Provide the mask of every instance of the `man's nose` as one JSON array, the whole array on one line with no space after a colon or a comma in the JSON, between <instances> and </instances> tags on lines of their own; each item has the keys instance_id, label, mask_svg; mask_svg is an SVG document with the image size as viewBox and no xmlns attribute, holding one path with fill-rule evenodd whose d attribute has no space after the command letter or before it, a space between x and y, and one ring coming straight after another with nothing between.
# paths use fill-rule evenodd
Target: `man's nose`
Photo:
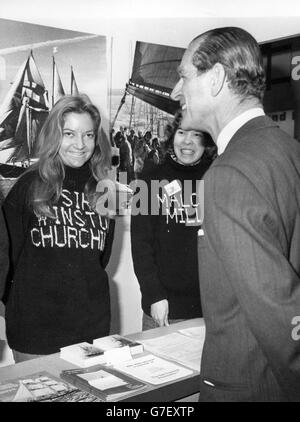
<instances>
[{"instance_id":1,"label":"man's nose","mask_svg":"<svg viewBox=\"0 0 300 422\"><path fill-rule=\"evenodd\" d=\"M182 80L181 78L175 86L171 94L171 98L176 101L179 101L180 99L182 87Z\"/></svg>"}]
</instances>

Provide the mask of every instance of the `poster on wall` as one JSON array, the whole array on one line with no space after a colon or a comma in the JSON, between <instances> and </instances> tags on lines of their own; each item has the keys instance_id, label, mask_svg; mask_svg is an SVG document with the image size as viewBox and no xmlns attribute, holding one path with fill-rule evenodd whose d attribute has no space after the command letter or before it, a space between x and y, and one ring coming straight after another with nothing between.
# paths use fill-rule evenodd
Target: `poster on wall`
<instances>
[{"instance_id":1,"label":"poster on wall","mask_svg":"<svg viewBox=\"0 0 300 422\"><path fill-rule=\"evenodd\" d=\"M37 136L41 127L53 105L62 96L67 94L86 93L99 109L102 115L107 114L107 81L106 40L105 36L73 31L10 20L0 19L0 177L18 176L21 168L28 166L35 158L35 148Z\"/></svg>"}]
</instances>

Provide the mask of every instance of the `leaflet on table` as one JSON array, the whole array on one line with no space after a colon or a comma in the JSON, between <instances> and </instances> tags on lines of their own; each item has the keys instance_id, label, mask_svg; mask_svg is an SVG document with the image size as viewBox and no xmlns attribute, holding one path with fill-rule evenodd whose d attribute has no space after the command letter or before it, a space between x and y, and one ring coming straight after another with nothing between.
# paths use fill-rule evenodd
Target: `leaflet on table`
<instances>
[{"instance_id":1,"label":"leaflet on table","mask_svg":"<svg viewBox=\"0 0 300 422\"><path fill-rule=\"evenodd\" d=\"M200 371L200 366L204 339L204 335L200 337L193 337L189 335L185 335L178 332L173 333L151 339L141 340L143 343L146 350L171 360L173 360L197 371Z\"/></svg>"},{"instance_id":2,"label":"leaflet on table","mask_svg":"<svg viewBox=\"0 0 300 422\"><path fill-rule=\"evenodd\" d=\"M100 401L98 397L90 393L83 392L77 388L45 371L30 374L21 377L0 382L0 402L33 402L37 401L42 402L83 402Z\"/></svg>"},{"instance_id":3,"label":"leaflet on table","mask_svg":"<svg viewBox=\"0 0 300 422\"><path fill-rule=\"evenodd\" d=\"M194 372L189 369L151 354L147 354L149 355L142 356L126 362L114 365L114 368L128 375L132 376L141 380L148 383L156 385L161 384L179 379L190 375Z\"/></svg>"},{"instance_id":4,"label":"leaflet on table","mask_svg":"<svg viewBox=\"0 0 300 422\"><path fill-rule=\"evenodd\" d=\"M64 347L60 349L60 358L61 358L74 364L81 367L89 367L98 364L113 364L116 362L122 362L132 358L132 356L143 352L143 346L142 344L118 335L112 335L106 337L95 339L92 344L85 342L79 343Z\"/></svg>"},{"instance_id":5,"label":"leaflet on table","mask_svg":"<svg viewBox=\"0 0 300 422\"><path fill-rule=\"evenodd\" d=\"M85 368L65 370L61 372L60 377L79 388L92 394L100 398L105 401L111 401L136 394L140 390L147 388L147 385L143 382L118 371L113 367L101 365L97 365L89 368Z\"/></svg>"},{"instance_id":6,"label":"leaflet on table","mask_svg":"<svg viewBox=\"0 0 300 422\"><path fill-rule=\"evenodd\" d=\"M122 348L128 346L132 355L135 355L143 352L143 345L140 343L117 334L116 334L104 337L93 340L93 345L97 347L106 351L113 349Z\"/></svg>"},{"instance_id":7,"label":"leaflet on table","mask_svg":"<svg viewBox=\"0 0 300 422\"><path fill-rule=\"evenodd\" d=\"M96 364L104 364L106 360L104 355L104 351L96 347L89 343L85 342L80 342L82 343L75 344L61 348L60 351L60 358L61 358L78 366L83 367L87 367L92 366Z\"/></svg>"}]
</instances>

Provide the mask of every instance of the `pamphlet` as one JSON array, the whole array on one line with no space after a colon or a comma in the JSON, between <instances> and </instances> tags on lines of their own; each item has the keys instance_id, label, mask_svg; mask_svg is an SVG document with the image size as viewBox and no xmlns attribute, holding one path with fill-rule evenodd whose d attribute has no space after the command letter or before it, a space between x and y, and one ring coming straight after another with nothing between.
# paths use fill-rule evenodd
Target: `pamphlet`
<instances>
[{"instance_id":1,"label":"pamphlet","mask_svg":"<svg viewBox=\"0 0 300 422\"><path fill-rule=\"evenodd\" d=\"M189 331L186 333L176 332L150 339L142 340L143 343L146 350L150 352L182 364L197 371L200 371L201 360L204 338L204 334L201 336L195 336L190 334L194 332ZM196 334L200 334L198 330Z\"/></svg>"},{"instance_id":2,"label":"pamphlet","mask_svg":"<svg viewBox=\"0 0 300 422\"><path fill-rule=\"evenodd\" d=\"M147 387L145 383L120 372L114 368L102 365L96 365L89 368L85 368L65 370L60 373L61 378L81 389L90 393L100 398L104 401L113 401L126 396L136 395L137 392Z\"/></svg>"},{"instance_id":3,"label":"pamphlet","mask_svg":"<svg viewBox=\"0 0 300 422\"><path fill-rule=\"evenodd\" d=\"M103 350L91 344L86 342L81 342L83 343L79 343L64 347L60 349L60 358L70 362L77 366L84 367L89 367L98 364L105 364L106 360Z\"/></svg>"},{"instance_id":4,"label":"pamphlet","mask_svg":"<svg viewBox=\"0 0 300 422\"><path fill-rule=\"evenodd\" d=\"M93 340L93 345L87 342L83 342L63 347L60 350L60 358L61 358L74 364L81 367L90 367L99 364L110 364L123 361L130 359L135 355L143 352L143 345L133 340L128 339L120 335L115 334Z\"/></svg>"},{"instance_id":5,"label":"pamphlet","mask_svg":"<svg viewBox=\"0 0 300 422\"><path fill-rule=\"evenodd\" d=\"M142 343L132 340L117 334L116 334L104 337L93 340L93 345L105 351L106 351L118 348L129 347L131 355L135 355L143 352L143 347Z\"/></svg>"},{"instance_id":6,"label":"pamphlet","mask_svg":"<svg viewBox=\"0 0 300 422\"><path fill-rule=\"evenodd\" d=\"M0 402L80 402L101 401L97 397L89 393L83 392L66 382L45 371L14 379L4 381L0 383Z\"/></svg>"},{"instance_id":7,"label":"pamphlet","mask_svg":"<svg viewBox=\"0 0 300 422\"><path fill-rule=\"evenodd\" d=\"M129 361L115 365L114 368L129 375L151 384L157 385L176 380L191 375L193 371L180 365L168 361L157 356L151 354L147 354L147 355L139 357Z\"/></svg>"}]
</instances>

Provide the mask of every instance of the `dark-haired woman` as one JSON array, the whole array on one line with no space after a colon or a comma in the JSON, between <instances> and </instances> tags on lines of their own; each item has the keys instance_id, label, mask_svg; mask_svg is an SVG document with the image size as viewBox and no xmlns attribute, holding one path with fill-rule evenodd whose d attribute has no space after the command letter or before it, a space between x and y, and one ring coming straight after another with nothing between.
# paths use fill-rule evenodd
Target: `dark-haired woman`
<instances>
[{"instance_id":1,"label":"dark-haired woman","mask_svg":"<svg viewBox=\"0 0 300 422\"><path fill-rule=\"evenodd\" d=\"M37 356L58 352L61 347L84 341L91 341L95 338L108 335L110 324L110 304L108 279L105 268L111 252L114 224L108 218L99 216L92 207L97 182L105 177L110 166L111 152L109 141L100 134L101 117L98 110L85 95L63 97L53 107L41 131L38 141L38 161L16 182L3 204L3 209L10 240L10 274L9 279L12 283L6 306L6 334L16 362L30 359Z\"/></svg>"},{"instance_id":2,"label":"dark-haired woman","mask_svg":"<svg viewBox=\"0 0 300 422\"><path fill-rule=\"evenodd\" d=\"M214 143L208 135L195 131L185 131L180 128L181 112L175 116L173 123L166 128L167 139L164 146L166 150L164 162L144 172L141 176L147 183L149 195L148 200L157 202L148 204L149 215L143 215L132 212L131 227L132 254L135 273L139 282L142 296L143 322L144 330L183 320L202 316L198 275L197 246L197 233L201 224L200 198L197 186L214 158L216 150ZM154 184L166 181L164 186L157 195L153 190ZM150 215L151 209L159 209L158 215Z\"/></svg>"}]
</instances>

